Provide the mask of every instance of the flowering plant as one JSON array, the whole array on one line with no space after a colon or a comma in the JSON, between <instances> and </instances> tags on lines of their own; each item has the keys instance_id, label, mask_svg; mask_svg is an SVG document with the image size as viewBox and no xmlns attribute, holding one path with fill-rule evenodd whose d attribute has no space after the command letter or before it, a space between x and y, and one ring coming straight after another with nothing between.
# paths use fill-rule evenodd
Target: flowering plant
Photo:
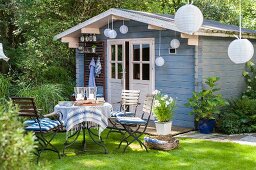
<instances>
[{"instance_id":1,"label":"flowering plant","mask_svg":"<svg viewBox=\"0 0 256 170\"><path fill-rule=\"evenodd\" d=\"M161 91L156 90L153 92L155 95L155 99L153 107L153 111L154 115L158 121L159 122L167 122L171 120L173 116L174 112L174 111L176 104L175 100L171 97L168 97L168 95L165 95L160 92Z\"/></svg>"}]
</instances>

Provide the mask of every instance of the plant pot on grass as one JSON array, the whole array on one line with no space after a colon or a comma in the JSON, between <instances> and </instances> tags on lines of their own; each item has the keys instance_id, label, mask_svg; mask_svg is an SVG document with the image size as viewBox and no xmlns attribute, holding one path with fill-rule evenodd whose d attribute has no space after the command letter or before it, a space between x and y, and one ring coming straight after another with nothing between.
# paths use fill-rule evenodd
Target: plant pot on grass
<instances>
[{"instance_id":1,"label":"plant pot on grass","mask_svg":"<svg viewBox=\"0 0 256 170\"><path fill-rule=\"evenodd\" d=\"M156 130L158 135L167 135L171 134L172 121L171 121L173 116L176 103L173 99L172 97L168 97L168 95L163 95L160 91L156 90L154 93L156 95L153 108L154 117L156 118L155 124L156 126Z\"/></svg>"},{"instance_id":2,"label":"plant pot on grass","mask_svg":"<svg viewBox=\"0 0 256 170\"><path fill-rule=\"evenodd\" d=\"M226 103L221 94L216 94L220 89L216 87L216 82L220 79L217 77L210 77L204 82L207 86L203 88L203 90L199 92L193 92L193 96L187 100L189 101L184 105L192 108L191 114L195 115L195 120L198 127L197 127L200 133L208 134L213 132L214 129L216 124L215 119L216 115L220 113L220 108L226 104Z\"/></svg>"}]
</instances>

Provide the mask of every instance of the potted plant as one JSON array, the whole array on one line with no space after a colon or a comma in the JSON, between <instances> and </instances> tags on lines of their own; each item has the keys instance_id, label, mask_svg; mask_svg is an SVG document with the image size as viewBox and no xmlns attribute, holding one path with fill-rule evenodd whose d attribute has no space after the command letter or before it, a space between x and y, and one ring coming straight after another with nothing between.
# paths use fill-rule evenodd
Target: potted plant
<instances>
[{"instance_id":1,"label":"potted plant","mask_svg":"<svg viewBox=\"0 0 256 170\"><path fill-rule=\"evenodd\" d=\"M174 111L176 104L175 100L173 100L173 98L163 94L160 91L156 90L155 90L154 94L156 95L153 107L153 112L156 119L155 123L157 132L157 134L162 135L167 135L171 133L172 121L171 122L174 112Z\"/></svg>"},{"instance_id":2,"label":"potted plant","mask_svg":"<svg viewBox=\"0 0 256 170\"><path fill-rule=\"evenodd\" d=\"M224 106L226 103L221 94L216 94L220 89L216 87L216 83L219 79L219 77L210 77L204 82L207 86L202 89L201 91L197 92L193 92L193 96L187 100L189 101L184 105L192 108L191 114L195 115L195 123L197 127L201 134L202 133L207 134L212 133L216 125L215 116L220 113L220 107Z\"/></svg>"},{"instance_id":3,"label":"potted plant","mask_svg":"<svg viewBox=\"0 0 256 170\"><path fill-rule=\"evenodd\" d=\"M97 46L96 45L92 45L92 53L96 53L96 48Z\"/></svg>"}]
</instances>

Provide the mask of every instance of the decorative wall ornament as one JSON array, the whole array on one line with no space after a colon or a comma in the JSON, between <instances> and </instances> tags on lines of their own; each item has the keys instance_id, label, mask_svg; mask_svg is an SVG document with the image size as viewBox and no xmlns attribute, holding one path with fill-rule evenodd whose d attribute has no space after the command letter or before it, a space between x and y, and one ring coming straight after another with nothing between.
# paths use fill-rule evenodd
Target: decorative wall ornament
<instances>
[{"instance_id":1,"label":"decorative wall ornament","mask_svg":"<svg viewBox=\"0 0 256 170\"><path fill-rule=\"evenodd\" d=\"M251 42L247 39L236 39L231 42L228 48L228 55L231 61L235 63L236 64L240 64L245 63L250 60L253 56L254 52L254 48Z\"/></svg>"},{"instance_id":2,"label":"decorative wall ornament","mask_svg":"<svg viewBox=\"0 0 256 170\"><path fill-rule=\"evenodd\" d=\"M235 63L236 64L240 64L248 62L253 56L254 52L254 48L251 42L247 39L242 39L242 30L241 32L242 26L242 22L241 5L241 0L240 1L240 9L239 26L239 39L237 36L237 39L232 41L229 46L228 49L228 55L231 61Z\"/></svg>"},{"instance_id":3,"label":"decorative wall ornament","mask_svg":"<svg viewBox=\"0 0 256 170\"><path fill-rule=\"evenodd\" d=\"M178 9L176 13L174 18L176 26L179 30L180 31L184 33L191 34L199 30L203 23L203 15L199 8L191 4L186 4Z\"/></svg>"},{"instance_id":4,"label":"decorative wall ornament","mask_svg":"<svg viewBox=\"0 0 256 170\"><path fill-rule=\"evenodd\" d=\"M124 23L124 19L123 21L123 25L119 28L121 29L119 29L122 34L126 34L128 32L128 28Z\"/></svg>"},{"instance_id":5,"label":"decorative wall ornament","mask_svg":"<svg viewBox=\"0 0 256 170\"><path fill-rule=\"evenodd\" d=\"M7 58L3 51L3 46L1 42L0 44L0 61L2 59L6 61L6 63L9 59L8 56Z\"/></svg>"},{"instance_id":6,"label":"decorative wall ornament","mask_svg":"<svg viewBox=\"0 0 256 170\"><path fill-rule=\"evenodd\" d=\"M108 34L111 29L109 27L109 18L108 21L108 28L104 30L104 34L107 38L108 37L110 36Z\"/></svg>"},{"instance_id":7,"label":"decorative wall ornament","mask_svg":"<svg viewBox=\"0 0 256 170\"><path fill-rule=\"evenodd\" d=\"M165 62L165 59L164 61L163 57L160 56L155 59L155 64L160 67L161 66L163 66Z\"/></svg>"},{"instance_id":8,"label":"decorative wall ornament","mask_svg":"<svg viewBox=\"0 0 256 170\"><path fill-rule=\"evenodd\" d=\"M117 34L118 33L114 30L113 25L113 17L112 20L112 28L108 33L108 37L112 39L116 38Z\"/></svg>"},{"instance_id":9,"label":"decorative wall ornament","mask_svg":"<svg viewBox=\"0 0 256 170\"><path fill-rule=\"evenodd\" d=\"M117 32L113 29L109 31L108 34L109 38L113 39L116 38L117 34Z\"/></svg>"},{"instance_id":10,"label":"decorative wall ornament","mask_svg":"<svg viewBox=\"0 0 256 170\"><path fill-rule=\"evenodd\" d=\"M179 48L180 44L180 41L177 39L172 39L170 43L170 45L171 47L177 49L175 48Z\"/></svg>"},{"instance_id":11,"label":"decorative wall ornament","mask_svg":"<svg viewBox=\"0 0 256 170\"><path fill-rule=\"evenodd\" d=\"M160 67L161 66L163 66L165 62L164 58L162 57L161 56L161 50L160 52L161 48L161 29L159 32L159 46L158 53L159 53L157 58L155 60L155 64Z\"/></svg>"}]
</instances>

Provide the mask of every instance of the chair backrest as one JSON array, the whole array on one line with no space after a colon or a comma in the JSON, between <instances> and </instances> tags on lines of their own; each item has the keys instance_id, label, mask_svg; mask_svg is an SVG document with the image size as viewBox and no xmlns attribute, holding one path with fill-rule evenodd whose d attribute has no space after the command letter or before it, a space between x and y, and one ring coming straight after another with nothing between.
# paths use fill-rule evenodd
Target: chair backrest
<instances>
[{"instance_id":1,"label":"chair backrest","mask_svg":"<svg viewBox=\"0 0 256 170\"><path fill-rule=\"evenodd\" d=\"M35 103L33 98L25 97L13 97L11 98L13 102L13 103L18 105L19 107L19 114L20 116L33 117L38 118L39 116L39 115L36 108Z\"/></svg>"},{"instance_id":2,"label":"chair backrest","mask_svg":"<svg viewBox=\"0 0 256 170\"><path fill-rule=\"evenodd\" d=\"M135 106L136 108L134 109L136 109L138 105L139 103L140 90L122 90L121 97L121 106L124 111L126 111L127 110L129 106Z\"/></svg>"},{"instance_id":3,"label":"chair backrest","mask_svg":"<svg viewBox=\"0 0 256 170\"><path fill-rule=\"evenodd\" d=\"M147 120L149 121L152 114L153 103L154 101L155 95L151 94L147 95L144 101L143 108L143 116L145 113L149 115L148 116Z\"/></svg>"}]
</instances>

